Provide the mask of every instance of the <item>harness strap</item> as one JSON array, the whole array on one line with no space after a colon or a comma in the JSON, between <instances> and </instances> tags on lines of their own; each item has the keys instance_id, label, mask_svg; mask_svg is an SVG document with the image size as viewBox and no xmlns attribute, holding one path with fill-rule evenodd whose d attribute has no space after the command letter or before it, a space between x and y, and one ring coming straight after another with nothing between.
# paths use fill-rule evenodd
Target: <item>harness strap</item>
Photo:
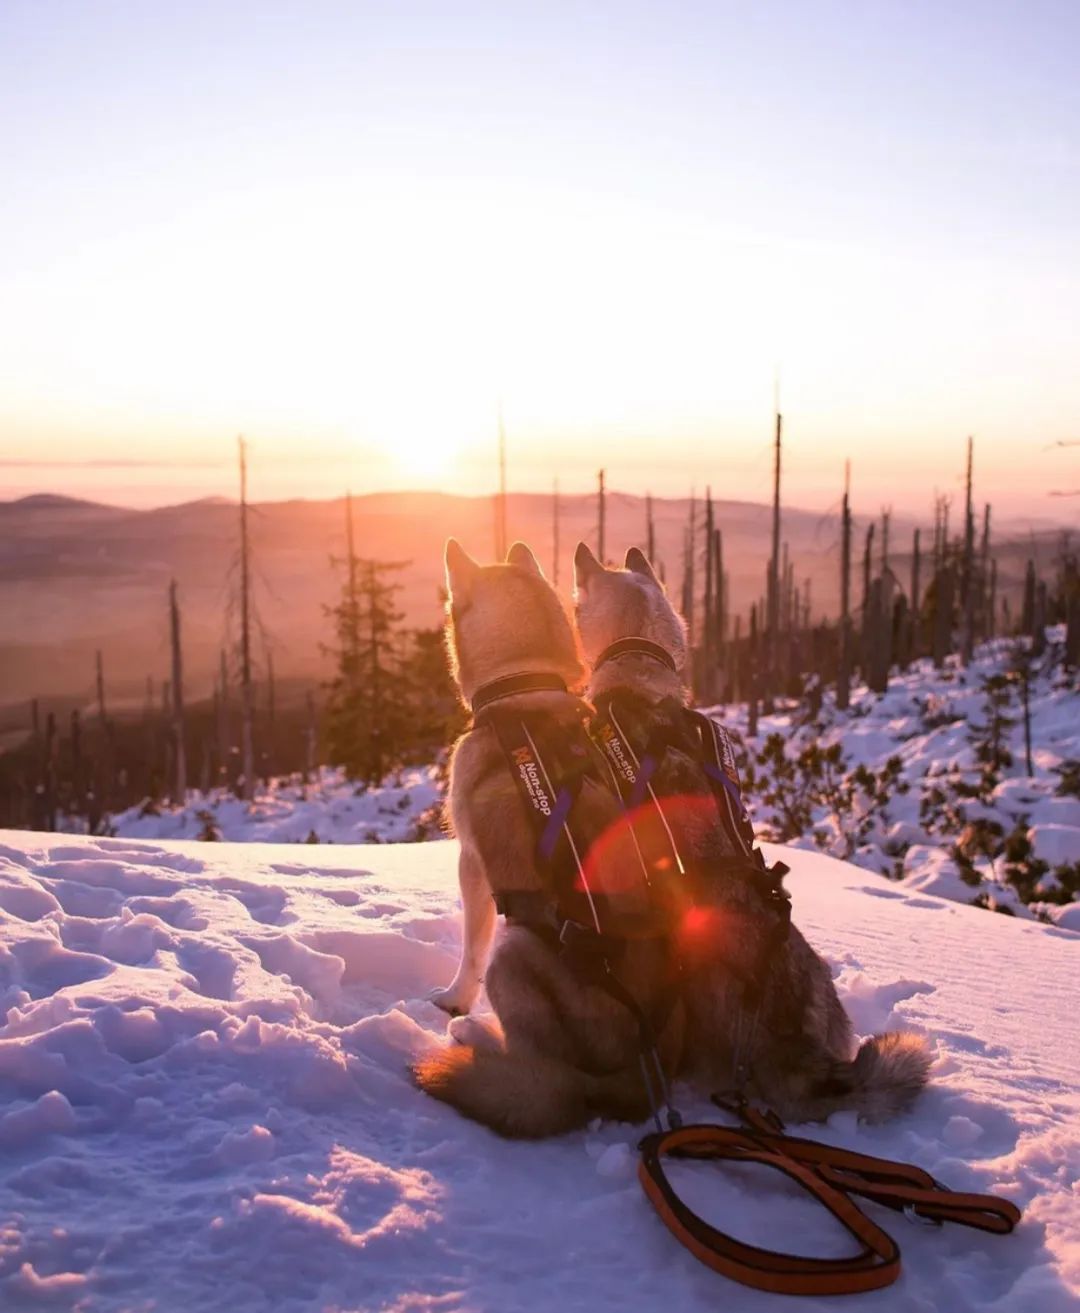
<instances>
[{"instance_id":1,"label":"harness strap","mask_svg":"<svg viewBox=\"0 0 1080 1313\"><path fill-rule=\"evenodd\" d=\"M640 1180L648 1198L675 1237L706 1265L739 1283L775 1293L826 1296L863 1292L891 1285L900 1273L900 1249L892 1237L866 1215L849 1196L855 1194L930 1222L952 1221L996 1234L1008 1234L1020 1220L1021 1212L1012 1202L992 1196L950 1192L917 1167L779 1133L757 1110L747 1110L753 1126L737 1128L700 1124L648 1135L641 1143ZM663 1155L761 1164L782 1172L805 1189L842 1224L860 1245L856 1254L841 1259L823 1259L769 1250L744 1243L706 1223L678 1197L664 1171Z\"/></svg>"},{"instance_id":2,"label":"harness strap","mask_svg":"<svg viewBox=\"0 0 1080 1313\"><path fill-rule=\"evenodd\" d=\"M702 713L687 709L684 713L695 729L701 745L703 767L724 826L736 845L749 857L754 853L754 836L752 824L743 800L731 736L718 722Z\"/></svg>"},{"instance_id":3,"label":"harness strap","mask_svg":"<svg viewBox=\"0 0 1080 1313\"><path fill-rule=\"evenodd\" d=\"M646 1093L659 1130L661 1105L667 1107L669 1127L678 1124L654 1037L666 1022L677 997L676 987L664 992L652 1019L612 971L631 939L669 940L671 926L663 913L653 909L645 913L613 912L609 895L590 888L585 864L569 819L586 779L593 778L606 788L605 765L579 722L574 733L565 732L546 758L540 726L548 717L515 713L503 708L488 714L537 837L537 864L545 873L549 887L542 891L507 891L496 899L497 910L553 942L588 982L602 989L632 1014L641 1038L641 1064ZM583 894L588 906L589 925L577 917ZM608 926L617 927L617 933L607 933ZM643 865L642 878L647 882L648 874Z\"/></svg>"}]
</instances>

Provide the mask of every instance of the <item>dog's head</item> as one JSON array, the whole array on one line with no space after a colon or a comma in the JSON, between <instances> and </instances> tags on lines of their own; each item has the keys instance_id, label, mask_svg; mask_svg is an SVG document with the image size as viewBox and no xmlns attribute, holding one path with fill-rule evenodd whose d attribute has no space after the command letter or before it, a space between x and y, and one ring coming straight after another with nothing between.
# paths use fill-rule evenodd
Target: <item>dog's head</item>
<instances>
[{"instance_id":1,"label":"dog's head","mask_svg":"<svg viewBox=\"0 0 1080 1313\"><path fill-rule=\"evenodd\" d=\"M582 541L575 551L575 584L576 618L583 654L589 664L594 663L602 651L616 641L626 638L644 638L664 648L674 659L677 669L682 670L686 659L686 636L684 622L672 605L645 555L637 547L627 550L624 568L606 568Z\"/></svg>"},{"instance_id":2,"label":"dog's head","mask_svg":"<svg viewBox=\"0 0 1080 1313\"><path fill-rule=\"evenodd\" d=\"M529 548L519 541L510 548L505 563L481 567L453 538L444 549L448 598L447 644L453 672L464 700L470 700L481 686L502 677L524 673L548 673L560 676L570 688L580 684L583 674L569 617Z\"/></svg>"}]
</instances>

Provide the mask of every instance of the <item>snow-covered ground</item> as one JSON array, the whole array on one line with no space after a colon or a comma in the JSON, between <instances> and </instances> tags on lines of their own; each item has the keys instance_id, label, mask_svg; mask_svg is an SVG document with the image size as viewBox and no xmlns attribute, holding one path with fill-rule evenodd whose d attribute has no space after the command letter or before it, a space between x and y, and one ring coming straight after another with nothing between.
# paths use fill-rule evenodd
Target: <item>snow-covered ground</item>
<instances>
[{"instance_id":1,"label":"snow-covered ground","mask_svg":"<svg viewBox=\"0 0 1080 1313\"><path fill-rule=\"evenodd\" d=\"M454 843L320 847L159 842L5 832L0 835L0 983L6 1017L0 1033L0 1305L5 1309L152 1310L156 1313L347 1310L604 1311L779 1309L790 1301L733 1286L678 1246L646 1203L634 1176L636 1128L610 1123L541 1144L506 1143L417 1092L407 1078L408 1061L446 1040L447 1019L423 995L452 975L459 936ZM1012 1237L911 1225L892 1213L879 1214L904 1249L904 1276L891 1290L849 1301L854 1308L1058 1313L1080 1304L1080 1055L1075 1016L1080 937L1056 927L986 913L892 884L814 852L785 850L797 922L832 962L840 991L860 1034L902 1024L925 1032L937 1047L932 1085L910 1116L874 1129L842 1117L809 1133L877 1154L914 1160L955 1188L1000 1191L1026 1210ZM802 1196L769 1175L684 1164L683 1183L709 1217L746 1238L835 1254L845 1242ZM684 1113L713 1120L714 1109L682 1092Z\"/></svg>"},{"instance_id":2,"label":"snow-covered ground","mask_svg":"<svg viewBox=\"0 0 1080 1313\"><path fill-rule=\"evenodd\" d=\"M982 789L978 744L987 742L987 681L1010 670L1015 644L1003 639L981 646L967 669L953 657L943 672L924 659L891 679L888 693L881 697L856 684L848 712L838 712L831 689L824 697L821 713L811 721L804 701L760 718L756 738L749 738L746 704L712 708L712 713L739 733L753 758L760 754L770 734L782 736L784 753L793 759L809 745L841 748L847 774L862 766L879 775L893 756L899 759L899 777L886 787L887 802L867 815L867 793L856 789L850 810L814 805L795 844L849 859L866 870L898 879L907 889L1054 921L1065 928L1080 929L1080 902L1071 900L1054 871L1072 866L1080 878L1080 797L1061 793L1064 764L1080 761L1080 694L1075 673L1067 677L1061 669L1062 628L1050 629L1046 656L1033 664L1030 691L1033 775L1026 772L1020 686L1013 681L1003 692L1001 745L1012 761L999 767L991 787ZM186 806L148 814L138 806L111 818L119 836L152 839L198 838L208 831L230 841L368 843L438 838L439 772L433 768L405 770L376 789L360 791L336 770L324 768L309 786L295 778L272 781L249 806L224 791L193 795ZM954 849L974 821L999 825L1003 837L1016 832L1031 845L1027 861L1047 864L1032 897L1011 882L1007 855L974 848L963 872ZM757 829L766 837L776 833L774 810L764 800L770 769L760 770L747 796Z\"/></svg>"},{"instance_id":3,"label":"snow-covered ground","mask_svg":"<svg viewBox=\"0 0 1080 1313\"><path fill-rule=\"evenodd\" d=\"M1021 684L1013 678L998 689L1002 762L986 776L986 764L978 754L993 742L987 682L1007 676L1014 662L1015 641L999 640L982 645L966 669L953 656L941 672L927 659L890 678L888 693L879 696L860 684L853 687L849 710L838 712L832 689L826 692L820 714L811 717L805 700L759 718L756 737L750 738L746 704L712 708L711 713L739 733L752 760L759 759L770 735L780 735L787 759L795 759L808 748L840 748L847 776L861 766L880 776L892 757L898 760L897 780L884 784L885 804L874 808L867 790L856 787L850 808L815 804L799 837L786 833L765 796L776 771L770 762L753 774L746 796L757 830L765 837L783 835L798 845L846 858L868 870L895 878L907 889L999 909L1024 917L1035 915L1080 930L1080 902L1071 901L1055 873L1071 866L1080 877L1080 796L1062 793L1065 763L1080 763L1080 682L1061 668L1062 628L1050 629L1046 657L1033 663L1029 698L1033 774L1026 770ZM995 853L985 851L972 827L979 822L1001 828L992 848L1014 833L1013 849ZM1020 896L1024 868L1043 862L1047 867L1030 902ZM958 842L969 846L970 863L963 872L955 851ZM1030 847L1017 857L1016 839ZM799 790L791 786L784 791L789 802Z\"/></svg>"},{"instance_id":4,"label":"snow-covered ground","mask_svg":"<svg viewBox=\"0 0 1080 1313\"><path fill-rule=\"evenodd\" d=\"M407 841L439 836L439 820L434 813L443 795L436 767L404 769L378 787L364 789L346 779L340 769L323 767L309 784L296 777L277 779L259 787L256 798L248 804L226 790L215 789L205 795L193 792L184 808L162 804L156 810L143 803L111 817L111 828L122 837L153 839L196 839L208 835L230 842L326 842L352 844Z\"/></svg>"}]
</instances>

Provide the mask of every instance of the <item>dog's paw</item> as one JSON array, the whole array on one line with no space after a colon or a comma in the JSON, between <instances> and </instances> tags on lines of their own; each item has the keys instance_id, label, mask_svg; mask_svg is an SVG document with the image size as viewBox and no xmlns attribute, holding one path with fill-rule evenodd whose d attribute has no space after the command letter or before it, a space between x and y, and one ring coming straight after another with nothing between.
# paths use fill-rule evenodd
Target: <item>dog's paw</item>
<instances>
[{"instance_id":1,"label":"dog's paw","mask_svg":"<svg viewBox=\"0 0 1080 1313\"><path fill-rule=\"evenodd\" d=\"M448 1031L451 1038L458 1044L482 1051L496 1051L501 1049L503 1045L501 1031L494 1016L480 1016L471 1015L454 1017L449 1024Z\"/></svg>"},{"instance_id":2,"label":"dog's paw","mask_svg":"<svg viewBox=\"0 0 1080 1313\"><path fill-rule=\"evenodd\" d=\"M470 1010L475 1000L476 994L453 984L447 987L434 990L426 995L427 1000L433 1003L452 1017L458 1017L466 1015Z\"/></svg>"}]
</instances>

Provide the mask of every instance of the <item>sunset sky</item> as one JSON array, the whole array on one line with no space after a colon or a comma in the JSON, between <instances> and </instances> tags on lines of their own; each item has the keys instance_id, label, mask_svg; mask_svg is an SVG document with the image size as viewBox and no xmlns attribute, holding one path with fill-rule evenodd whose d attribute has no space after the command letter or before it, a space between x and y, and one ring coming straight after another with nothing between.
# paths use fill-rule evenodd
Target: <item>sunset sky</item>
<instances>
[{"instance_id":1,"label":"sunset sky","mask_svg":"<svg viewBox=\"0 0 1080 1313\"><path fill-rule=\"evenodd\" d=\"M114 3L2 0L0 29L0 498L47 489L143 506L233 490L232 445L241 430L251 439L254 495L269 498L415 486L479 493L492 487L498 406L505 415L512 487L587 489L602 464L613 487L675 495L709 482L720 497L766 498L775 374L780 373L790 501L815 508L835 501L849 455L857 503L918 510L959 485L966 434L975 433L980 494L1005 514L1075 518L1080 502L1047 496L1079 487L1080 441L1080 3L913 2L591 3Z\"/></svg>"}]
</instances>

